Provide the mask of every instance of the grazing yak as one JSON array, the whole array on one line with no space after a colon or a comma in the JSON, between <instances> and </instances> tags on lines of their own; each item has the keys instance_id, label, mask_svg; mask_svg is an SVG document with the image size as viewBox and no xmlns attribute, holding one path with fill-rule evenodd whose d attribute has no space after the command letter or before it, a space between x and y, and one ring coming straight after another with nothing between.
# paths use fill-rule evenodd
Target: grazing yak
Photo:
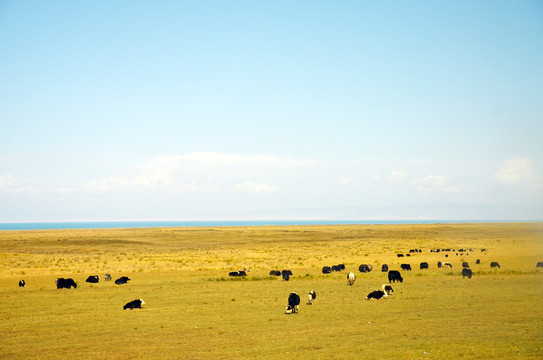
<instances>
[{"instance_id":1,"label":"grazing yak","mask_svg":"<svg viewBox=\"0 0 543 360\"><path fill-rule=\"evenodd\" d=\"M341 266L339 265L334 265L331 267L331 271L334 272L341 272L342 270Z\"/></svg>"},{"instance_id":2,"label":"grazing yak","mask_svg":"<svg viewBox=\"0 0 543 360\"><path fill-rule=\"evenodd\" d=\"M281 272L283 280L288 281L289 281L290 277L291 275L292 277L292 271L290 270L282 270L282 272Z\"/></svg>"},{"instance_id":3,"label":"grazing yak","mask_svg":"<svg viewBox=\"0 0 543 360\"><path fill-rule=\"evenodd\" d=\"M468 277L470 280L471 278L473 274L472 275L472 270L468 268L463 268L462 271L462 277L465 278L463 277Z\"/></svg>"},{"instance_id":4,"label":"grazing yak","mask_svg":"<svg viewBox=\"0 0 543 360\"><path fill-rule=\"evenodd\" d=\"M543 262L537 262L536 267L537 268L543 268Z\"/></svg>"},{"instance_id":5,"label":"grazing yak","mask_svg":"<svg viewBox=\"0 0 543 360\"><path fill-rule=\"evenodd\" d=\"M442 265L444 267L448 267L452 269L453 267L451 263L449 262L443 262Z\"/></svg>"},{"instance_id":6,"label":"grazing yak","mask_svg":"<svg viewBox=\"0 0 543 360\"><path fill-rule=\"evenodd\" d=\"M491 262L490 267L493 268L495 267L500 268L500 266L498 262Z\"/></svg>"},{"instance_id":7,"label":"grazing yak","mask_svg":"<svg viewBox=\"0 0 543 360\"><path fill-rule=\"evenodd\" d=\"M123 310L130 309L130 310L135 309L141 309L141 306L145 304L145 302L141 299L137 299L128 303L123 306Z\"/></svg>"},{"instance_id":8,"label":"grazing yak","mask_svg":"<svg viewBox=\"0 0 543 360\"><path fill-rule=\"evenodd\" d=\"M240 277L247 276L245 271L241 270L239 271L237 271L229 272L229 276L234 277Z\"/></svg>"},{"instance_id":9,"label":"grazing yak","mask_svg":"<svg viewBox=\"0 0 543 360\"><path fill-rule=\"evenodd\" d=\"M441 268L442 266L442 262L440 261L439 260L437 264L438 268Z\"/></svg>"},{"instance_id":10,"label":"grazing yak","mask_svg":"<svg viewBox=\"0 0 543 360\"><path fill-rule=\"evenodd\" d=\"M354 283L356 279L355 273L351 272L347 275L348 283L351 287Z\"/></svg>"},{"instance_id":11,"label":"grazing yak","mask_svg":"<svg viewBox=\"0 0 543 360\"><path fill-rule=\"evenodd\" d=\"M278 270L271 270L269 273L270 276L281 276L281 272Z\"/></svg>"},{"instance_id":12,"label":"grazing yak","mask_svg":"<svg viewBox=\"0 0 543 360\"><path fill-rule=\"evenodd\" d=\"M398 281L401 283L403 282L403 279L399 271L394 270L390 270L388 273L388 281L392 283Z\"/></svg>"},{"instance_id":13,"label":"grazing yak","mask_svg":"<svg viewBox=\"0 0 543 360\"><path fill-rule=\"evenodd\" d=\"M115 279L115 284L119 285L126 284L127 284L127 282L131 280L129 277L124 276L120 278L116 280Z\"/></svg>"},{"instance_id":14,"label":"grazing yak","mask_svg":"<svg viewBox=\"0 0 543 360\"><path fill-rule=\"evenodd\" d=\"M412 270L410 264L401 264L401 269L403 270L410 271Z\"/></svg>"},{"instance_id":15,"label":"grazing yak","mask_svg":"<svg viewBox=\"0 0 543 360\"><path fill-rule=\"evenodd\" d=\"M106 281L111 281L112 279L111 275L109 274L105 274L104 279Z\"/></svg>"},{"instance_id":16,"label":"grazing yak","mask_svg":"<svg viewBox=\"0 0 543 360\"><path fill-rule=\"evenodd\" d=\"M20 288L21 287L26 287L26 285L25 280L20 280L18 284Z\"/></svg>"},{"instance_id":17,"label":"grazing yak","mask_svg":"<svg viewBox=\"0 0 543 360\"><path fill-rule=\"evenodd\" d=\"M476 261L476 265L481 263L480 260L481 259L477 259Z\"/></svg>"},{"instance_id":18,"label":"grazing yak","mask_svg":"<svg viewBox=\"0 0 543 360\"><path fill-rule=\"evenodd\" d=\"M316 292L313 290L308 293L308 305L312 305L315 302L316 298Z\"/></svg>"},{"instance_id":19,"label":"grazing yak","mask_svg":"<svg viewBox=\"0 0 543 360\"><path fill-rule=\"evenodd\" d=\"M99 276L95 276L97 275L93 276L89 276L86 280L86 282L91 283L98 283L99 281Z\"/></svg>"},{"instance_id":20,"label":"grazing yak","mask_svg":"<svg viewBox=\"0 0 543 360\"><path fill-rule=\"evenodd\" d=\"M322 273L325 274L330 274L332 271L330 266L324 266L322 269Z\"/></svg>"},{"instance_id":21,"label":"grazing yak","mask_svg":"<svg viewBox=\"0 0 543 360\"><path fill-rule=\"evenodd\" d=\"M374 267L370 264L361 264L359 267L359 272L365 273L367 272L371 272L373 268Z\"/></svg>"},{"instance_id":22,"label":"grazing yak","mask_svg":"<svg viewBox=\"0 0 543 360\"><path fill-rule=\"evenodd\" d=\"M375 299L380 299L384 297L386 297L389 295L384 291L380 290L376 290L374 291L373 291L367 295L366 300Z\"/></svg>"},{"instance_id":23,"label":"grazing yak","mask_svg":"<svg viewBox=\"0 0 543 360\"><path fill-rule=\"evenodd\" d=\"M393 290L392 286L388 284L383 284L382 287L383 291L388 295L392 295L394 291Z\"/></svg>"},{"instance_id":24,"label":"grazing yak","mask_svg":"<svg viewBox=\"0 0 543 360\"><path fill-rule=\"evenodd\" d=\"M389 268L387 264L383 264L381 268L381 271L384 272L388 272Z\"/></svg>"},{"instance_id":25,"label":"grazing yak","mask_svg":"<svg viewBox=\"0 0 543 360\"><path fill-rule=\"evenodd\" d=\"M71 287L76 288L77 288L77 284L75 282L72 278L66 278L68 279L62 278L57 278L55 282L58 290L63 288L70 289Z\"/></svg>"},{"instance_id":26,"label":"grazing yak","mask_svg":"<svg viewBox=\"0 0 543 360\"><path fill-rule=\"evenodd\" d=\"M289 295L288 302L288 304L286 308L286 314L298 313L299 306L300 302L300 298L298 294L294 292Z\"/></svg>"},{"instance_id":27,"label":"grazing yak","mask_svg":"<svg viewBox=\"0 0 543 360\"><path fill-rule=\"evenodd\" d=\"M420 269L429 269L429 265L428 262L421 262L420 265Z\"/></svg>"},{"instance_id":28,"label":"grazing yak","mask_svg":"<svg viewBox=\"0 0 543 360\"><path fill-rule=\"evenodd\" d=\"M404 254L397 254L397 256L398 258L403 257L404 257Z\"/></svg>"}]
</instances>

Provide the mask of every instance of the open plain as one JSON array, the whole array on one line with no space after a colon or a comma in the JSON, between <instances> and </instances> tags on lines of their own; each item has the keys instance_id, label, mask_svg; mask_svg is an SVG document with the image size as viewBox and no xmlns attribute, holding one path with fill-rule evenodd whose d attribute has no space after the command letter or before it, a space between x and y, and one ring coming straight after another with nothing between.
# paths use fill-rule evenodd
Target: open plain
<instances>
[{"instance_id":1,"label":"open plain","mask_svg":"<svg viewBox=\"0 0 543 360\"><path fill-rule=\"evenodd\" d=\"M253 227L0 231L0 359L423 359L543 359L543 269L536 267L537 262L543 261L543 223L471 223L463 224L307 226L271 226ZM413 271L402 271L403 283L393 283L394 295L380 300L365 300L366 295L389 281L380 266L387 263L391 270L399 270L402 263L410 264ZM286 300L291 292L297 292L302 300L298 314L285 315ZM55 289L55 279L59 277L72 277L78 284L77 289ZM290 269L293 275L288 282L269 274L270 270ZM141 310L123 310L123 305L140 297L146 302ZM132 280L123 286L103 279L106 272L116 279L128 275ZM322 267L345 263L345 271L322 274ZM460 271L465 260L474 273L471 279L463 278ZM307 305L307 294L311 289L317 292L316 304ZM229 277L228 272L247 269L247 277ZM358 277L353 286L348 286L346 276L351 270ZM373 264L373 272L358 272L359 264ZM99 275L101 281L95 285L84 281L90 275ZM453 268L437 268L438 261L451 263ZM419 262L429 262L429 269L419 270ZM422 250L398 259L397 254L408 254L410 249ZM498 261L501 268L490 268L491 261ZM450 252L430 252L434 249L455 249ZM26 280L26 288L17 287L20 279Z\"/></svg>"}]
</instances>

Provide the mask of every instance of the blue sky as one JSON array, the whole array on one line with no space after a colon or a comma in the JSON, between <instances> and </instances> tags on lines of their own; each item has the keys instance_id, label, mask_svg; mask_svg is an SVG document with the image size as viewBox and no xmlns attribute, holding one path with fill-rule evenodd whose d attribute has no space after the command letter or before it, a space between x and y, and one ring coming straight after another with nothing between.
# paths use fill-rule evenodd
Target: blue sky
<instances>
[{"instance_id":1,"label":"blue sky","mask_svg":"<svg viewBox=\"0 0 543 360\"><path fill-rule=\"evenodd\" d=\"M0 1L0 221L249 219L368 218L499 220L542 220L543 216L543 7L540 1L455 1L373 2L355 1L191 2L161 1L152 3L136 1L100 2L78 1L54 4L38 1Z\"/></svg>"}]
</instances>

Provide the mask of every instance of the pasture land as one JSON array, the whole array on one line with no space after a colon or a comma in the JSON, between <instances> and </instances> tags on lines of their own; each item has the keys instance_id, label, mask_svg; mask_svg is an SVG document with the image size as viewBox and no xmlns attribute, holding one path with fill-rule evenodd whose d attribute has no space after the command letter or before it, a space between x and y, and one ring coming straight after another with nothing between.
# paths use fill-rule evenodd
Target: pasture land
<instances>
[{"instance_id":1,"label":"pasture land","mask_svg":"<svg viewBox=\"0 0 543 360\"><path fill-rule=\"evenodd\" d=\"M543 260L543 223L490 223L478 224L300 226L75 230L0 231L0 359L7 359L417 359L543 359L543 269L536 269L536 263ZM411 264L413 271L401 271L405 282L392 284L396 293L387 299L366 301L364 296L389 281L379 267L384 263L399 271L401 262ZM299 314L285 315L289 292L298 292L302 299ZM57 290L54 282L57 277L72 277L79 285L77 289ZM291 269L294 274L288 282L268 275L269 270ZM123 304L141 297L146 303L141 310L122 310ZM114 279L126 275L132 279L128 284L119 286L102 279L109 272ZM346 270L326 275L321 273L322 266L344 263ZM461 262L468 261L474 274L472 279L462 279ZM246 278L229 278L227 272L252 268ZM475 249L467 253L429 251L433 248ZM315 305L306 305L309 290L318 292ZM346 274L352 270L358 278L352 287L347 285ZM359 264L371 264L375 267L371 273L359 273ZM100 275L100 284L89 284L84 281L90 275ZM437 261L450 261L454 269L437 268ZM408 253L410 249L422 249L409 257L397 258L396 253ZM418 270L422 261L430 263L429 270ZM502 268L490 269L490 261L498 261ZM27 288L17 288L19 279L26 280Z\"/></svg>"}]
</instances>

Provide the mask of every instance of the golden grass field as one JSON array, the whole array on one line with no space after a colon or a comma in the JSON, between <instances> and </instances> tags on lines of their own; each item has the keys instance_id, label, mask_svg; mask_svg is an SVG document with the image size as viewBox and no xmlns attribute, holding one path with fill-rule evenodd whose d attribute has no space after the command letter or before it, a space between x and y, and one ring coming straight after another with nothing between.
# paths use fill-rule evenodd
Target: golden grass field
<instances>
[{"instance_id":1,"label":"golden grass field","mask_svg":"<svg viewBox=\"0 0 543 360\"><path fill-rule=\"evenodd\" d=\"M182 228L0 231L0 359L474 359L543 359L543 269L536 269L536 263L543 260L543 223L472 223L466 224L225 227L221 228ZM402 273L405 282L393 285L396 294L381 300L365 300L366 295L389 281L379 267L385 263L399 271L401 263L410 263L414 271ZM297 292L302 298L299 314L285 315L289 292ZM56 277L72 277L79 285L77 289L55 289ZM429 252L434 248L474 248L472 253L460 255ZM267 275L271 270L291 269L293 274L289 282ZM119 286L103 280L104 273L110 273L114 279L126 275L132 279L128 284ZM141 310L122 310L123 304L141 297L146 303ZM346 270L328 275L321 274L322 266L344 263ZM473 279L462 279L461 261L468 261L474 274ZM228 271L253 268L245 279L228 277ZM423 250L401 260L395 255L413 248ZM306 305L309 290L318 292L315 305ZM346 274L352 270L358 278L352 287L347 285ZM359 264L373 264L372 273L358 273ZM90 275L100 275L100 284L89 284L84 281ZM437 268L437 261L450 261L454 269ZM418 270L421 261L430 262L429 270ZM499 261L501 269L490 269L490 261ZM20 278L26 281L26 288L18 288Z\"/></svg>"}]
</instances>

